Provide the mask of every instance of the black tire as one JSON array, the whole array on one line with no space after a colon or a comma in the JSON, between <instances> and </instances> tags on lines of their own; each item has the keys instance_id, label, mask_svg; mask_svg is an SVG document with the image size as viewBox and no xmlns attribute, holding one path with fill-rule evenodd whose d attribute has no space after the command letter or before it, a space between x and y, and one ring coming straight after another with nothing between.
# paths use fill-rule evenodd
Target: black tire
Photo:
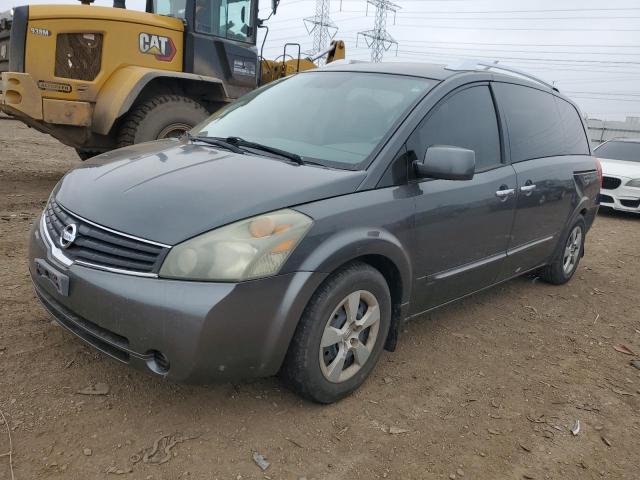
<instances>
[{"instance_id":1,"label":"black tire","mask_svg":"<svg viewBox=\"0 0 640 480\"><path fill-rule=\"evenodd\" d=\"M364 263L355 262L331 275L317 290L307 306L296 330L280 373L281 377L290 388L305 398L323 404L333 403L350 394L364 382L375 366L381 354L388 334L391 321L391 299L388 285L382 274L374 268ZM361 344L369 343L370 352L360 366L356 360L355 352L351 352L351 363L349 367L349 353L345 355L347 359L340 371L345 374L349 368L358 370L343 381L332 382L325 376L326 366L321 367L320 355L326 355L328 349L335 347L321 347L325 327L333 325L331 318L337 318L338 314L332 315L353 292L364 295L371 294L377 302L380 314L376 333L371 329L354 330L346 329L351 334L365 337ZM358 303L357 314L362 320L370 308L362 296ZM357 344L358 340L350 339Z\"/></svg>"},{"instance_id":2,"label":"black tire","mask_svg":"<svg viewBox=\"0 0 640 480\"><path fill-rule=\"evenodd\" d=\"M578 268L580 260L584 253L584 245L586 230L586 223L580 215L573 223L559 243L557 251L551 263L540 269L539 274L540 278L546 282L556 285L561 285L567 283L573 276ZM577 246L575 261L568 270L565 267L566 255L565 255L569 240L576 229L580 229L580 237L579 246Z\"/></svg>"},{"instance_id":3,"label":"black tire","mask_svg":"<svg viewBox=\"0 0 640 480\"><path fill-rule=\"evenodd\" d=\"M82 161L84 161L95 156L100 154L104 152L93 150L89 150L79 149L77 148L75 149L79 157Z\"/></svg>"},{"instance_id":4,"label":"black tire","mask_svg":"<svg viewBox=\"0 0 640 480\"><path fill-rule=\"evenodd\" d=\"M209 116L209 112L200 104L191 98L177 95L161 95L151 98L135 106L128 114L120 128L118 135L118 147L124 147L130 145L158 139L178 136L204 120Z\"/></svg>"}]
</instances>

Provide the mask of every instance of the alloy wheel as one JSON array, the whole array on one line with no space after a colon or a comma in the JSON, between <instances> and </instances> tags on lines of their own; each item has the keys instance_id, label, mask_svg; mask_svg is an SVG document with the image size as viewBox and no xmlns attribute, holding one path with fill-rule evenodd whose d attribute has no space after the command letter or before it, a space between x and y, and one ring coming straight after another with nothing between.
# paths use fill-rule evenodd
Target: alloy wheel
<instances>
[{"instance_id":1,"label":"alloy wheel","mask_svg":"<svg viewBox=\"0 0 640 480\"><path fill-rule=\"evenodd\" d=\"M568 238L563 255L563 268L565 275L570 275L578 262L582 244L582 230L580 226L575 226Z\"/></svg>"},{"instance_id":2,"label":"alloy wheel","mask_svg":"<svg viewBox=\"0 0 640 480\"><path fill-rule=\"evenodd\" d=\"M352 377L363 368L370 356L376 343L380 325L380 308L378 300L372 293L364 290L359 290L350 294L342 300L334 310L326 323L320 344L319 359L322 373L327 380L333 383L341 383Z\"/></svg>"}]
</instances>

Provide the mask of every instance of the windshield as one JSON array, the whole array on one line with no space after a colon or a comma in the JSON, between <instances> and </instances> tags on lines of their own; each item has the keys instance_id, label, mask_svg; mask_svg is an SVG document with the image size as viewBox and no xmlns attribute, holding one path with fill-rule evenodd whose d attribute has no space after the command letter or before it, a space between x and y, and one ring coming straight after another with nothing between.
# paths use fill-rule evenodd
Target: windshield
<instances>
[{"instance_id":1,"label":"windshield","mask_svg":"<svg viewBox=\"0 0 640 480\"><path fill-rule=\"evenodd\" d=\"M609 141L597 147L594 153L597 156L601 158L610 159L625 160L635 162L640 162L640 142Z\"/></svg>"},{"instance_id":2,"label":"windshield","mask_svg":"<svg viewBox=\"0 0 640 480\"><path fill-rule=\"evenodd\" d=\"M347 72L314 72L295 75L252 92L219 111L194 130L195 135L219 137L237 137L291 152L318 163L339 168L356 169L363 168L366 159L404 113L436 84L435 80L394 75Z\"/></svg>"},{"instance_id":3,"label":"windshield","mask_svg":"<svg viewBox=\"0 0 640 480\"><path fill-rule=\"evenodd\" d=\"M186 3L187 0L153 0L153 13L160 15L167 16L175 17L176 18L185 19Z\"/></svg>"}]
</instances>

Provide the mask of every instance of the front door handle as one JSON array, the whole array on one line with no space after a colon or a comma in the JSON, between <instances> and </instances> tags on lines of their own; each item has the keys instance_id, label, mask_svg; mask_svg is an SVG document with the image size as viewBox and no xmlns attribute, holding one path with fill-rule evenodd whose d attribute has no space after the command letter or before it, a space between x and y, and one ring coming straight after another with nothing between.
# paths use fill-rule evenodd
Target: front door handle
<instances>
[{"instance_id":1,"label":"front door handle","mask_svg":"<svg viewBox=\"0 0 640 480\"><path fill-rule=\"evenodd\" d=\"M502 200L505 200L510 196L515 194L515 189L511 188L513 189L501 189L495 192L495 195Z\"/></svg>"}]
</instances>

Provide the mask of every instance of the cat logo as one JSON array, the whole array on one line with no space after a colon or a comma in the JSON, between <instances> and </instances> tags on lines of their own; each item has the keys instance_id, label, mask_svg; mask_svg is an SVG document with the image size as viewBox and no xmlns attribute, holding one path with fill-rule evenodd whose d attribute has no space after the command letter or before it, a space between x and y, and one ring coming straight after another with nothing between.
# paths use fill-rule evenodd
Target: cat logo
<instances>
[{"instance_id":1,"label":"cat logo","mask_svg":"<svg viewBox=\"0 0 640 480\"><path fill-rule=\"evenodd\" d=\"M176 53L176 48L171 38L143 32L139 34L139 49L141 53L146 54L154 55L157 60L168 62L172 61Z\"/></svg>"}]
</instances>

